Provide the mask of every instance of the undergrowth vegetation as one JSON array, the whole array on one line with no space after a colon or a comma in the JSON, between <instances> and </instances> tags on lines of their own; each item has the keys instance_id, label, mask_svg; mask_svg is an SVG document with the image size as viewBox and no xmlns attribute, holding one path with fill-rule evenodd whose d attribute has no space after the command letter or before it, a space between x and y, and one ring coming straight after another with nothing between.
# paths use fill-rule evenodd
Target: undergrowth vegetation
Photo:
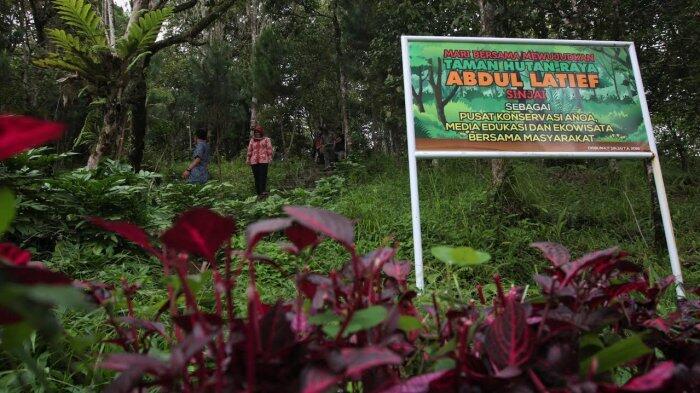
<instances>
[{"instance_id":1,"label":"undergrowth vegetation","mask_svg":"<svg viewBox=\"0 0 700 393\"><path fill-rule=\"evenodd\" d=\"M214 180L203 186L181 184L165 171L134 173L128 165L106 160L95 171L61 169L71 154L54 154L40 147L2 162L0 172L3 186L13 190L17 213L4 238L22 249L3 243L2 347L10 356L1 360L0 383L8 391L95 391L109 386L118 370L123 372L112 387L156 386L177 391L197 388L268 390L266 369L275 364L290 364L280 385L320 392L333 387L354 391L455 389L466 384L488 389L591 387L604 391L669 388L691 390L695 360L678 349L697 344L697 310L692 302L677 308L673 291L667 291L669 268L663 245L654 244L646 182L639 162L620 162L620 172L612 172L605 163L515 161L512 185L498 209L489 202L485 163L478 161L420 162L424 245L472 246L489 254L480 264L444 263L426 251L427 292L412 293L412 252L407 175L404 161L385 157L356 157L339 164L333 174L321 174L310 164L294 161L274 163L271 173L271 196L262 202L251 196L250 174L243 162L223 163ZM697 178L667 165L666 178L686 281L690 288L698 283L699 232ZM195 231L208 231L203 238L220 239L206 248L182 248L186 238L160 237L162 244L190 255L156 251L147 240L183 227L189 216ZM630 254L611 249L571 262L568 251L553 243L567 244L576 255L618 244ZM130 222L144 229L136 238L115 228L115 222ZM352 222L326 211L284 209L290 205L309 205L343 214ZM514 341L502 342L497 338L507 326L516 327ZM264 336L292 352L269 352ZM235 216L238 231L216 222ZM627 352L629 357L603 361L609 352ZM539 245L548 261L528 246L535 241L551 241ZM192 207L202 207L195 216L179 215ZM562 341L578 340L578 348L562 345ZM264 329L269 322L279 327L274 333ZM288 217L256 224L260 218ZM87 302L80 291L89 291L92 300ZM233 374L229 365L241 365Z\"/></svg>"}]
</instances>

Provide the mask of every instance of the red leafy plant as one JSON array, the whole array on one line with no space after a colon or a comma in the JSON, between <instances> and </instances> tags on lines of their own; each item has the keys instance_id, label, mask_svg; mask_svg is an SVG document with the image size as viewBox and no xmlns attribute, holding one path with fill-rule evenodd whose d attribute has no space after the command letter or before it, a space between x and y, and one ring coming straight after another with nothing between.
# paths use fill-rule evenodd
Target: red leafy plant
<instances>
[{"instance_id":1,"label":"red leafy plant","mask_svg":"<svg viewBox=\"0 0 700 393\"><path fill-rule=\"evenodd\" d=\"M497 293L491 305L487 304L480 290L480 304L475 302L447 311L445 322L437 321L436 351L431 356L440 371L413 377L389 390L393 392L418 391L499 391L538 392L640 392L667 391L690 392L700 388L700 339L700 307L696 300L681 301L677 311L665 316L658 315L658 304L663 293L674 282L671 277L652 284L640 268L626 259L626 254L615 248L591 253L572 261L569 251L561 245L552 243L534 243L532 247L539 248L552 265L548 272L534 277L541 294L527 299L522 288L503 289L499 276L495 278ZM612 383L614 370L624 367L634 376L621 386Z\"/></svg>"},{"instance_id":2,"label":"red leafy plant","mask_svg":"<svg viewBox=\"0 0 700 393\"><path fill-rule=\"evenodd\" d=\"M42 263L31 260L31 253L11 243L0 243L0 327L5 326L3 330L3 340L4 348L14 352L21 349L20 344L29 332L25 329L12 329L22 322L34 328L42 328L46 333L58 332L58 323L50 311L55 304L75 304L80 302L80 295L77 289L81 284L63 274L46 268ZM24 116L0 115L0 161L22 152L59 138L65 127L58 123L40 120ZM0 235L9 225L15 210L15 203L11 193L5 189L0 189L5 197L0 202Z\"/></svg>"},{"instance_id":3,"label":"red leafy plant","mask_svg":"<svg viewBox=\"0 0 700 393\"><path fill-rule=\"evenodd\" d=\"M355 251L353 225L350 220L331 212L305 207L289 206L284 209L289 217L264 220L251 225L246 232L247 246L245 250L232 250L230 240L235 232L234 221L205 209L195 209L182 214L160 238L161 247L154 246L143 230L128 223L91 219L94 224L117 234L138 245L161 261L164 275L176 275L181 288L168 287L168 301L158 318L167 311L174 326L172 334L167 332L162 322L139 319L133 312L133 296L137 288L122 282L128 310L126 317L109 317L116 335L112 342L121 346L126 353L110 355L101 363L102 367L122 372L106 390L127 392L139 387L159 386L166 391L288 391L321 392L350 383L374 391L390 387L400 380L399 367L404 358L415 351L413 344L417 337L408 326L420 326L412 299L416 294L407 290L406 276L410 270L408 263L394 261L395 249L381 249L364 256ZM293 255L316 246L325 236L339 243L348 251L349 261L342 270L328 275L302 273L297 276L298 296L294 301L269 305L261 303L256 284L256 264L272 262L254 252L260 239L275 232L282 232L291 243L283 247ZM205 311L188 283L187 274L190 255L202 257L211 265L215 304L213 313ZM231 294L245 264L248 268L247 308L245 318L238 317ZM162 336L171 346L169 359L165 361L148 355L152 335ZM185 297L185 308L177 307L179 296ZM110 301L108 296L94 296L104 303Z\"/></svg>"},{"instance_id":4,"label":"red leafy plant","mask_svg":"<svg viewBox=\"0 0 700 393\"><path fill-rule=\"evenodd\" d=\"M414 305L416 294L406 286L411 264L395 260L394 248L381 248L362 256L356 251L352 221L334 213L309 207L287 206L287 217L264 220L248 226L246 250L233 250L229 238L236 232L233 220L201 208L185 213L160 238L161 247L155 247L143 230L129 224L93 219L95 224L135 242L162 262L164 274L178 276L181 289L168 288L169 298L158 318L168 311L174 328L170 333L163 322L142 320L133 314L132 299L137 288L123 282L128 308L127 317L110 317L117 337L111 341L120 345L126 353L109 355L100 365L121 372L106 391L123 392L158 386L164 391L288 391L319 392L337 391L396 392L460 391L615 392L688 391L697 390L698 303L686 300L676 312L663 317L656 311L661 295L673 283L669 278L654 284L616 248L602 250L572 261L567 249L554 243L534 243L551 263L550 271L535 277L540 294L527 297L522 288L504 289L498 276L494 280L498 291L489 305L479 287L479 300L441 311L436 300L422 312ZM326 237L345 247L350 257L342 269L325 274L302 272L296 276L298 295L293 301L262 304L256 285L256 264L274 262L254 252L259 241L272 233L282 233L290 241L282 247L292 255L315 247ZM189 255L204 257L213 267L214 312L205 312L186 280ZM236 310L230 294L245 264L248 269L247 310ZM168 360L149 356L151 336L160 334L171 346ZM623 367L634 376L621 385L613 383L613 372ZM185 308L177 307L179 296L184 297Z\"/></svg>"}]
</instances>

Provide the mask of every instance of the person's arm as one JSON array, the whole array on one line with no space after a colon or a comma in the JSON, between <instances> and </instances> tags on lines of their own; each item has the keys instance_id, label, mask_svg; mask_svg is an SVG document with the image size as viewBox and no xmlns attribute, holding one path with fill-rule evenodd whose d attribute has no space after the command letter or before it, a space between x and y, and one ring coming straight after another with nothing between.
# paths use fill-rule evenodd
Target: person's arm
<instances>
[{"instance_id":1,"label":"person's arm","mask_svg":"<svg viewBox=\"0 0 700 393\"><path fill-rule=\"evenodd\" d=\"M186 170L182 173L182 178L186 180L189 176L193 168L194 168L201 163L201 159L198 155L188 166Z\"/></svg>"},{"instance_id":2,"label":"person's arm","mask_svg":"<svg viewBox=\"0 0 700 393\"><path fill-rule=\"evenodd\" d=\"M270 139L268 138L267 137L266 149L268 154L270 158L270 163L272 160L272 159L274 152L272 144Z\"/></svg>"},{"instance_id":3,"label":"person's arm","mask_svg":"<svg viewBox=\"0 0 700 393\"><path fill-rule=\"evenodd\" d=\"M253 152L253 140L251 139L248 146L247 151L246 163L250 165Z\"/></svg>"}]
</instances>

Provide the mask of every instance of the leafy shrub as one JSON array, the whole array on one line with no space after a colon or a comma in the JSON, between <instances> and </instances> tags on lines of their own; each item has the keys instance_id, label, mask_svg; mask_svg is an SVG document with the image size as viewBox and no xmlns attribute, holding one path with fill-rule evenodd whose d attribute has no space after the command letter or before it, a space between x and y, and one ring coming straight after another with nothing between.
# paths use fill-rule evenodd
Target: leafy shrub
<instances>
[{"instance_id":1,"label":"leafy shrub","mask_svg":"<svg viewBox=\"0 0 700 393\"><path fill-rule=\"evenodd\" d=\"M682 300L675 311L663 316L659 311L659 299L673 283L672 277L654 283L617 248L593 252L573 261L567 248L554 243L533 243L551 264L548 271L534 277L539 291L530 297L522 287L504 288L499 277L494 277L495 294L488 300L482 287L477 287L478 299L442 310L437 301L419 308L414 305L416 294L407 288L411 264L394 260L396 249L382 248L361 257L355 250L353 222L334 213L309 207L285 206L286 217L262 220L247 227L245 250L232 250L231 238L235 231L234 221L204 208L187 211L160 238L161 247L156 247L144 230L130 223L93 218L91 223L129 240L160 261L168 283L167 298L154 317L149 320L135 313L138 286L122 280L126 311L115 310L112 286L77 281L31 260L31 253L7 242L0 244L0 328L2 349L25 363L41 383L31 386L49 386L44 371L46 356L37 360L28 355L27 344L35 329L53 335L60 329L52 311L55 306L86 308L86 294L105 309L115 337L109 340L124 351L106 356L99 366L120 372L106 392L127 392L135 388L160 388L164 391L285 391L322 392L332 390L379 392L474 391L604 392L697 391L700 387L700 301ZM296 275L297 297L292 302L261 303L255 275L260 264L275 266L275 261L254 252L262 237L281 231L290 243L281 246L292 255L308 254L327 237L348 251L349 259L342 269L324 275L304 270ZM60 127L29 121L26 131L0 118L0 159L60 135ZM197 282L188 274L195 255L211 264L211 279L214 292L214 305L198 297ZM452 263L478 264L488 259L473 250L443 248L434 251ZM3 189L0 231L5 229L15 210L12 194ZM248 275L245 308L236 308L232 293L244 270ZM153 351L155 342L166 348L168 352ZM24 138L37 133L36 140Z\"/></svg>"},{"instance_id":2,"label":"leafy shrub","mask_svg":"<svg viewBox=\"0 0 700 393\"><path fill-rule=\"evenodd\" d=\"M697 301L685 301L675 312L663 317L657 310L660 296L674 282L670 278L654 284L616 248L595 252L572 261L567 249L554 243L535 243L552 265L548 273L535 276L540 293L528 298L522 288L503 289L499 276L494 277L496 293L489 303L480 287L478 300L442 311L436 301L422 312L413 304L416 294L406 287L411 264L394 260L395 249L381 248L361 257L356 252L352 222L334 213L307 207L286 206L287 217L262 220L247 227L245 250L231 250L230 239L234 232L234 221L202 208L185 213L159 238L164 247L157 250L143 230L129 224L97 219L93 222L138 244L162 262L164 274L177 276L179 285L168 289L169 297L158 316L167 312L174 331L168 332L161 321L140 319L131 309L126 317L110 316L118 343L126 353L109 355L100 366L121 372L108 391L127 391L135 387L159 386L168 391L284 391L323 392L328 390L399 392L452 391L549 391L572 392L595 391L618 392L673 390L690 391L697 389L700 308ZM291 243L281 246L293 255L312 249L326 237L346 248L350 258L341 270L323 274L304 271L296 275L298 295L294 301L261 304L256 284L256 265L276 262L254 253L259 240L273 232L282 232ZM190 255L200 256L212 264L215 305L211 310L199 303L187 276ZM235 310L231 292L245 266L248 273L247 310ZM151 337L160 336L171 345L169 355L162 359L149 355ZM137 288L125 282L122 289L130 305ZM614 376L624 372L632 377L616 384ZM185 307L177 306L182 296Z\"/></svg>"}]
</instances>

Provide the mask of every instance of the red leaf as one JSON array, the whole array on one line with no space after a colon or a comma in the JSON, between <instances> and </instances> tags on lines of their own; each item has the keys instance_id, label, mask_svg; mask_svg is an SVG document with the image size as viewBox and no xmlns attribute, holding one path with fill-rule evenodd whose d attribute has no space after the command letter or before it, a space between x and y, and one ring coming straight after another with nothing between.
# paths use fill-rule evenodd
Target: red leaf
<instances>
[{"instance_id":1,"label":"red leaf","mask_svg":"<svg viewBox=\"0 0 700 393\"><path fill-rule=\"evenodd\" d=\"M411 271L411 267L410 263L406 262L388 262L384 264L382 269L384 273L400 282L405 282L406 278Z\"/></svg>"},{"instance_id":2,"label":"red leaf","mask_svg":"<svg viewBox=\"0 0 700 393\"><path fill-rule=\"evenodd\" d=\"M348 219L336 213L316 208L299 206L285 206L283 211L300 224L325 235L341 243L347 248L351 248L354 243L354 234L353 223Z\"/></svg>"},{"instance_id":3,"label":"red leaf","mask_svg":"<svg viewBox=\"0 0 700 393\"><path fill-rule=\"evenodd\" d=\"M366 255L362 257L362 264L364 268L369 268L369 271L376 272L381 268L389 261L393 258L396 253L395 249L387 247L383 247L372 251Z\"/></svg>"},{"instance_id":4,"label":"red leaf","mask_svg":"<svg viewBox=\"0 0 700 393\"><path fill-rule=\"evenodd\" d=\"M285 306L280 303L276 303L262 316L260 326L260 337L262 357L266 359L283 359L297 344L296 337L287 318Z\"/></svg>"},{"instance_id":5,"label":"red leaf","mask_svg":"<svg viewBox=\"0 0 700 393\"><path fill-rule=\"evenodd\" d=\"M92 224L105 230L114 233L139 246L145 250L152 253L156 252L150 242L149 237L143 229L131 223L120 221L108 221L98 217L92 217L88 219Z\"/></svg>"},{"instance_id":6,"label":"red leaf","mask_svg":"<svg viewBox=\"0 0 700 393\"><path fill-rule=\"evenodd\" d=\"M285 234L289 240L293 243L296 248L297 253L305 248L309 246L313 246L318 245L319 239L315 232L304 226L295 223L285 229Z\"/></svg>"},{"instance_id":7,"label":"red leaf","mask_svg":"<svg viewBox=\"0 0 700 393\"><path fill-rule=\"evenodd\" d=\"M537 248L543 253L544 257L548 259L556 267L560 267L564 265L569 262L571 257L568 249L560 244L551 242L537 242L529 244L532 247Z\"/></svg>"},{"instance_id":8,"label":"red leaf","mask_svg":"<svg viewBox=\"0 0 700 393\"><path fill-rule=\"evenodd\" d=\"M603 250L602 250L587 254L580 258L563 267L566 273L566 276L562 283L562 286L566 285L577 275L579 271L592 265L603 262L608 262L612 259L620 256L620 251L618 247L613 247Z\"/></svg>"},{"instance_id":9,"label":"red leaf","mask_svg":"<svg viewBox=\"0 0 700 393\"><path fill-rule=\"evenodd\" d=\"M342 377L330 373L327 369L316 367L311 367L304 370L302 375L301 390L302 393L322 393L328 391L328 389L334 385L342 379Z\"/></svg>"},{"instance_id":10,"label":"red leaf","mask_svg":"<svg viewBox=\"0 0 700 393\"><path fill-rule=\"evenodd\" d=\"M28 266L0 266L0 271L2 272L3 278L10 282L26 285L35 285L39 284L56 285L67 285L71 284L73 280L62 273L52 271L48 269L44 268Z\"/></svg>"},{"instance_id":11,"label":"red leaf","mask_svg":"<svg viewBox=\"0 0 700 393\"><path fill-rule=\"evenodd\" d=\"M199 326L204 332L213 332L223 325L223 320L219 315L199 312L199 313L176 316L172 317L173 322L178 326L182 328L185 332L190 333L192 332L195 326Z\"/></svg>"},{"instance_id":12,"label":"red leaf","mask_svg":"<svg viewBox=\"0 0 700 393\"><path fill-rule=\"evenodd\" d=\"M272 219L267 219L258 221L248 226L246 232L247 248L249 252L253 250L258 242L265 236L271 233L283 230L290 226L293 222L287 218L274 218Z\"/></svg>"},{"instance_id":13,"label":"red leaf","mask_svg":"<svg viewBox=\"0 0 700 393\"><path fill-rule=\"evenodd\" d=\"M0 307L0 326L5 325L13 324L22 321L23 317L18 314L14 312L4 308Z\"/></svg>"},{"instance_id":14,"label":"red leaf","mask_svg":"<svg viewBox=\"0 0 700 393\"><path fill-rule=\"evenodd\" d=\"M19 266L25 266L30 261L31 257L31 253L27 251L22 249L11 243L0 243L0 260L4 261L12 265Z\"/></svg>"},{"instance_id":15,"label":"red leaf","mask_svg":"<svg viewBox=\"0 0 700 393\"><path fill-rule=\"evenodd\" d=\"M328 363L331 369L337 372L343 372L347 376L358 376L363 372L368 369L380 366L400 364L403 360L399 356L392 351L384 348L374 347L358 348L344 348L337 352L331 353L328 358Z\"/></svg>"},{"instance_id":16,"label":"red leaf","mask_svg":"<svg viewBox=\"0 0 700 393\"><path fill-rule=\"evenodd\" d=\"M659 317L653 319L647 320L642 323L642 325L649 328L653 328L668 334L670 330L670 326L669 325L663 318Z\"/></svg>"},{"instance_id":17,"label":"red leaf","mask_svg":"<svg viewBox=\"0 0 700 393\"><path fill-rule=\"evenodd\" d=\"M656 391L662 389L673 376L675 367L673 361L667 361L659 364L653 369L644 375L633 378L622 387L622 390L626 392L647 392Z\"/></svg>"},{"instance_id":18,"label":"red leaf","mask_svg":"<svg viewBox=\"0 0 700 393\"><path fill-rule=\"evenodd\" d=\"M195 328L192 333L188 334L181 342L171 350L169 366L174 370L180 370L196 355L201 353L205 347L207 345L212 342L214 337L213 334L207 334Z\"/></svg>"},{"instance_id":19,"label":"red leaf","mask_svg":"<svg viewBox=\"0 0 700 393\"><path fill-rule=\"evenodd\" d=\"M0 117L0 160L3 160L28 149L42 145L50 141L58 139L63 132L64 128L63 124L47 121L45 121L24 116L5 115Z\"/></svg>"},{"instance_id":20,"label":"red leaf","mask_svg":"<svg viewBox=\"0 0 700 393\"><path fill-rule=\"evenodd\" d=\"M329 278L322 275L312 273L310 274L305 274L298 279L297 284L300 291L308 298L312 299L312 309L316 310L322 308L326 301L334 299L335 295L333 287L333 281Z\"/></svg>"},{"instance_id":21,"label":"red leaf","mask_svg":"<svg viewBox=\"0 0 700 393\"><path fill-rule=\"evenodd\" d=\"M201 256L213 262L216 251L226 242L230 240L235 231L235 224L233 219L227 217L223 217L208 209L204 208L195 208L180 215L172 228L167 231L161 236L161 240L167 247L171 249Z\"/></svg>"},{"instance_id":22,"label":"red leaf","mask_svg":"<svg viewBox=\"0 0 700 393\"><path fill-rule=\"evenodd\" d=\"M530 358L533 342L529 328L526 322L525 310L522 304L517 301L515 294L512 293L504 297L504 308L503 313L497 316L491 324L487 328L485 340L487 352L491 361L500 368L520 366Z\"/></svg>"},{"instance_id":23,"label":"red leaf","mask_svg":"<svg viewBox=\"0 0 700 393\"><path fill-rule=\"evenodd\" d=\"M451 370L443 370L441 371L415 376L382 392L383 393L421 393L428 392L432 382L441 378Z\"/></svg>"},{"instance_id":24,"label":"red leaf","mask_svg":"<svg viewBox=\"0 0 700 393\"><path fill-rule=\"evenodd\" d=\"M648 287L648 283L644 280L639 280L639 281L624 283L625 284L614 285L604 289L608 297L613 298L630 292L637 291L644 292Z\"/></svg>"}]
</instances>

